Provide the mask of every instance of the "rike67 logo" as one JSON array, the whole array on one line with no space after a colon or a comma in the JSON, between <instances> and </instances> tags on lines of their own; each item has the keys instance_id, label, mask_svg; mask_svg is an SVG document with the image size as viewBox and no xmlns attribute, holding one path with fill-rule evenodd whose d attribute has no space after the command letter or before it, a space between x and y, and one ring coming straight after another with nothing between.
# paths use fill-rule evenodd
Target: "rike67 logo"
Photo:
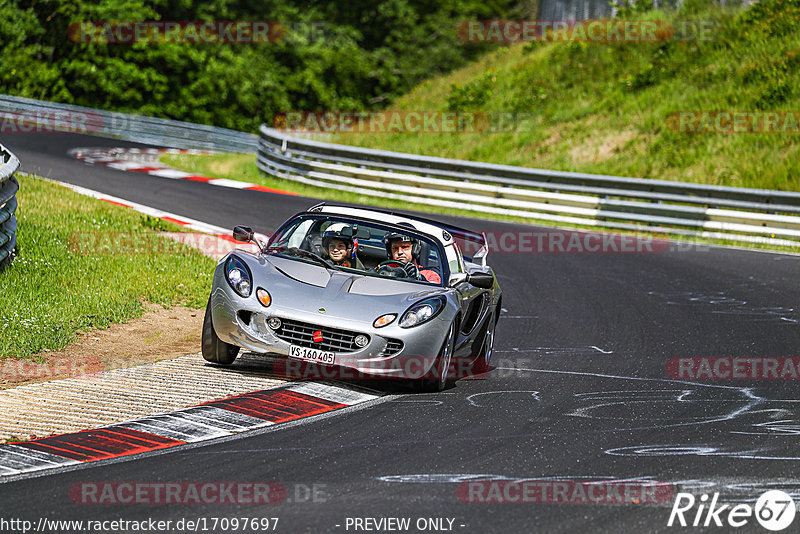
<instances>
[{"instance_id":1,"label":"rike67 logo","mask_svg":"<svg viewBox=\"0 0 800 534\"><path fill-rule=\"evenodd\" d=\"M753 506L749 504L737 504L733 506L729 504L718 505L719 493L714 493L710 501L706 493L697 500L694 495L687 493L677 493L667 525L667 526L720 527L727 526L737 528L746 525L754 517L763 528L772 531L780 531L786 529L793 521L796 513L795 504L790 495L780 490L770 490L761 495Z\"/></svg>"}]
</instances>

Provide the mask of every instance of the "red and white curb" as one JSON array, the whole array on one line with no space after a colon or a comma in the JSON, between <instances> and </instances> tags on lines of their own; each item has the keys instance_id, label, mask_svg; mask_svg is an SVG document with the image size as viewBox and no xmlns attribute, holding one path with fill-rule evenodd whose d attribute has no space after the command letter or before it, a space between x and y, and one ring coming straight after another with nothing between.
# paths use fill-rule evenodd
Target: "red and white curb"
<instances>
[{"instance_id":1,"label":"red and white curb","mask_svg":"<svg viewBox=\"0 0 800 534\"><path fill-rule=\"evenodd\" d=\"M230 436L243 432L326 413L379 398L381 394L314 382L296 382L265 390L248 393L184 409L75 433L60 435L19 443L0 445L0 477L9 476L127 456Z\"/></svg>"},{"instance_id":2,"label":"red and white curb","mask_svg":"<svg viewBox=\"0 0 800 534\"><path fill-rule=\"evenodd\" d=\"M268 187L236 180L208 177L171 168L159 162L158 157L163 154L178 154L209 155L214 153L209 151L189 149L164 149L155 148L149 149L127 148L99 148L86 147L71 149L68 153L77 159L92 165L100 165L119 170L144 173L149 175L172 179L178 179L202 182L216 186L238 189L259 191L287 195L297 196L297 193Z\"/></svg>"}]
</instances>

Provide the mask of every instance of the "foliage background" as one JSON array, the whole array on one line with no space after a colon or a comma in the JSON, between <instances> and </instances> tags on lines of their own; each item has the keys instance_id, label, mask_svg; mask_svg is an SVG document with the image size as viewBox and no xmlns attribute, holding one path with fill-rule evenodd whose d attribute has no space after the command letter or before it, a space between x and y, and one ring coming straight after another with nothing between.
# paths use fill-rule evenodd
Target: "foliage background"
<instances>
[{"instance_id":1,"label":"foliage background","mask_svg":"<svg viewBox=\"0 0 800 534\"><path fill-rule=\"evenodd\" d=\"M0 47L4 64L0 72L0 93L208 124L254 132L262 122L271 123L276 112L292 110L373 109L384 106L425 78L457 68L486 51L486 46L461 42L454 31L457 22L466 19L507 18L521 15L510 0L445 0L441 2L412 0L289 1L285 0L70 0L0 0ZM99 44L74 42L68 38L69 25L81 21L152 21L278 21L290 30L278 43L192 44L176 43ZM325 31L308 31L314 22Z\"/></svg>"}]
</instances>

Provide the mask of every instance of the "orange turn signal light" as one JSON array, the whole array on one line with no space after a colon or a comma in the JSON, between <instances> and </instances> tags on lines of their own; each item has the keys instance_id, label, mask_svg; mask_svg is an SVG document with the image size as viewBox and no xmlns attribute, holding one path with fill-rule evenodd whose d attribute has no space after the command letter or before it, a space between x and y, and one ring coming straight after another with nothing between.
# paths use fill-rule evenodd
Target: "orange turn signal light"
<instances>
[{"instance_id":1,"label":"orange turn signal light","mask_svg":"<svg viewBox=\"0 0 800 534\"><path fill-rule=\"evenodd\" d=\"M257 298L261 304L265 307L269 307L271 303L271 297L268 291L262 288L258 288L256 294Z\"/></svg>"}]
</instances>

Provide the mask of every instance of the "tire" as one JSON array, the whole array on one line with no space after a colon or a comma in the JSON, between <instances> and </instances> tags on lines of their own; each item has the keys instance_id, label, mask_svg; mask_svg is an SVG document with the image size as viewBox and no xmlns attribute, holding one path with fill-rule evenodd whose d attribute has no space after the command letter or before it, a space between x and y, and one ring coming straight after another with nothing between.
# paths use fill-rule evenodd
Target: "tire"
<instances>
[{"instance_id":1,"label":"tire","mask_svg":"<svg viewBox=\"0 0 800 534\"><path fill-rule=\"evenodd\" d=\"M428 379L420 379L417 384L418 391L423 392L438 392L443 391L446 385L448 372L455 348L456 336L457 329L455 323L451 323L447 334L434 364L435 377Z\"/></svg>"},{"instance_id":2,"label":"tire","mask_svg":"<svg viewBox=\"0 0 800 534\"><path fill-rule=\"evenodd\" d=\"M472 365L472 370L473 374L482 374L490 371L490 363L492 354L497 321L494 317L490 317L487 322L487 327L479 353Z\"/></svg>"},{"instance_id":3,"label":"tire","mask_svg":"<svg viewBox=\"0 0 800 534\"><path fill-rule=\"evenodd\" d=\"M229 366L234 362L239 352L239 347L226 343L219 339L214 329L211 314L210 298L205 313L202 331L202 354L204 359L209 362L222 366Z\"/></svg>"}]
</instances>

